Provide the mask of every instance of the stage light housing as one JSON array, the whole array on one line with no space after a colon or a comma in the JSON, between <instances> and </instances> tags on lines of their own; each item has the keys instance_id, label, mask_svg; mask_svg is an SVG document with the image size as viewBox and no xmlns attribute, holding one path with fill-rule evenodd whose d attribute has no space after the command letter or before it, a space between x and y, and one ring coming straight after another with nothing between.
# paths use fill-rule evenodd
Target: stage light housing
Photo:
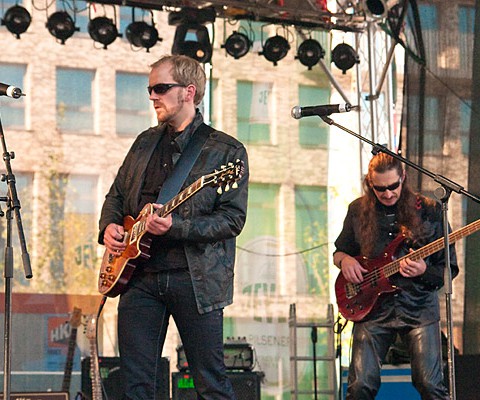
<instances>
[{"instance_id":1,"label":"stage light housing","mask_svg":"<svg viewBox=\"0 0 480 400\"><path fill-rule=\"evenodd\" d=\"M51 35L58 39L62 45L66 43L64 42L73 35L75 31L77 31L80 29L75 27L75 24L72 18L67 12L63 11L59 11L54 13L49 16L47 21L46 26Z\"/></svg>"},{"instance_id":2,"label":"stage light housing","mask_svg":"<svg viewBox=\"0 0 480 400\"><path fill-rule=\"evenodd\" d=\"M325 52L319 42L313 39L308 39L302 42L297 51L297 55L295 58L299 60L303 65L307 66L310 71L314 65L315 65L325 56Z\"/></svg>"},{"instance_id":3,"label":"stage light housing","mask_svg":"<svg viewBox=\"0 0 480 400\"><path fill-rule=\"evenodd\" d=\"M252 44L251 40L249 39L247 35L235 31L226 39L225 44L221 46L228 54L236 59L238 59L246 55L249 51Z\"/></svg>"},{"instance_id":4,"label":"stage light housing","mask_svg":"<svg viewBox=\"0 0 480 400\"><path fill-rule=\"evenodd\" d=\"M335 66L341 70L344 75L347 70L351 69L354 65L360 62L358 54L355 51L351 46L345 43L341 43L334 48L332 52L332 61L335 65Z\"/></svg>"},{"instance_id":5,"label":"stage light housing","mask_svg":"<svg viewBox=\"0 0 480 400\"><path fill-rule=\"evenodd\" d=\"M150 25L143 21L134 21L127 26L126 31L126 37L130 44L134 46L139 47L145 48L148 53L149 49L154 46L157 42L162 40L159 36L158 30L152 25Z\"/></svg>"},{"instance_id":6,"label":"stage light housing","mask_svg":"<svg viewBox=\"0 0 480 400\"><path fill-rule=\"evenodd\" d=\"M26 32L31 23L31 16L29 12L24 7L17 5L11 7L6 11L2 20L1 19L1 24L6 26L9 32L13 33L17 39L20 39L20 34Z\"/></svg>"},{"instance_id":7,"label":"stage light housing","mask_svg":"<svg viewBox=\"0 0 480 400\"><path fill-rule=\"evenodd\" d=\"M119 35L117 28L114 23L113 20L106 17L97 17L89 21L88 27L88 31L91 38L95 41L101 43L104 47L105 50L109 44L114 42Z\"/></svg>"},{"instance_id":8,"label":"stage light housing","mask_svg":"<svg viewBox=\"0 0 480 400\"><path fill-rule=\"evenodd\" d=\"M271 37L266 40L263 46L263 51L258 54L263 55L267 60L273 62L274 66L276 66L278 61L284 58L287 54L290 49L290 46L287 40L283 37L279 35L276 35Z\"/></svg>"},{"instance_id":9,"label":"stage light housing","mask_svg":"<svg viewBox=\"0 0 480 400\"><path fill-rule=\"evenodd\" d=\"M372 20L378 20L383 19L387 16L388 10L386 3L382 0L362 0L363 8L367 17Z\"/></svg>"},{"instance_id":10,"label":"stage light housing","mask_svg":"<svg viewBox=\"0 0 480 400\"><path fill-rule=\"evenodd\" d=\"M177 26L172 47L172 54L186 55L202 63L206 63L210 62L213 52L212 45L209 38L208 29L203 25L192 23L188 23L186 24L181 24Z\"/></svg>"}]
</instances>

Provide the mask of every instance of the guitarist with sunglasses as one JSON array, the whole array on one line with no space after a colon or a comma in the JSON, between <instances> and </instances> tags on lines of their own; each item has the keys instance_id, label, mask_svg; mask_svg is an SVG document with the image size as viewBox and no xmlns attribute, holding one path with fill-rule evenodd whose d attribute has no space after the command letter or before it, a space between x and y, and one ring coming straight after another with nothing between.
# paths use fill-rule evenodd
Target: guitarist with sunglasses
<instances>
[{"instance_id":1,"label":"guitarist with sunglasses","mask_svg":"<svg viewBox=\"0 0 480 400\"><path fill-rule=\"evenodd\" d=\"M364 400L374 399L380 387L381 368L390 347L399 335L406 345L411 361L412 382L424 400L450 399L443 381L439 302L437 290L443 286L445 262L443 251L438 251L424 258L414 257L408 258L409 254L443 236L441 205L435 201L412 191L407 182L407 176L400 161L384 153L379 153L371 159L364 182L364 195L350 203L343 228L335 242L334 263L341 271L339 277L346 285L336 285L337 301L349 303L348 308L355 303L359 311L368 309L370 301L373 306L368 313L360 318L355 312L345 318L354 320L351 363L349 369L347 399ZM395 260L404 256L398 263L398 269L386 280L382 268L383 259L391 253ZM459 273L453 244L451 250L451 267L453 278ZM383 287L387 289L372 293L370 300L365 294L369 290Z\"/></svg>"},{"instance_id":2,"label":"guitarist with sunglasses","mask_svg":"<svg viewBox=\"0 0 480 400\"><path fill-rule=\"evenodd\" d=\"M181 204L170 214L148 213L136 229L145 229L150 240L138 246L142 253L149 253L144 261L138 264L120 296L118 307L118 338L122 373L125 378L125 400L157 400L163 391L159 386L162 375L159 366L170 317L172 316L181 338L199 399L212 400L234 400L235 396L225 368L223 352L223 308L232 303L235 250L235 239L245 224L247 205L248 166L246 149L238 140L222 132L206 127L198 107L204 95L206 78L202 65L192 58L180 55L163 56L150 67L148 94L157 115L158 125L141 133L131 147L106 197L101 213L99 242L105 245L107 257L114 261L124 259L136 237L133 231L128 236L124 221L126 217L135 217L150 204L156 203L162 187L181 162L191 142L195 143L197 135L206 136L194 158L183 185ZM184 192L203 176L237 160L242 160L242 174L229 191L226 186L219 195L217 187L207 187L195 193ZM154 211L161 210L161 205L154 204Z\"/></svg>"}]
</instances>

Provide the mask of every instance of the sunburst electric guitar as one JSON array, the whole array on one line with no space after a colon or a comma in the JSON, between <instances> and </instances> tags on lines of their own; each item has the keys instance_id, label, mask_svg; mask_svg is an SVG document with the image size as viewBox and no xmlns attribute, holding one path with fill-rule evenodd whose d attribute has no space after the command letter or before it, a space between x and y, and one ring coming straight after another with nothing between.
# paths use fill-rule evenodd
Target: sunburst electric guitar
<instances>
[{"instance_id":1,"label":"sunburst electric guitar","mask_svg":"<svg viewBox=\"0 0 480 400\"><path fill-rule=\"evenodd\" d=\"M114 297L124 292L129 281L136 267L142 262L150 258L149 252L152 238L146 231L146 221L148 216L154 213L164 218L180 205L203 188L208 186L217 188L220 194L223 187L226 192L231 188L236 188L237 182L242 176L244 172L244 163L238 159L235 163L230 163L220 169L201 177L161 207L156 210L151 203L147 204L136 219L129 216L125 217L123 226L125 231L124 240L127 248L120 254L114 254L106 250L104 254L98 280L98 290L103 296Z\"/></svg>"},{"instance_id":2,"label":"sunburst electric guitar","mask_svg":"<svg viewBox=\"0 0 480 400\"><path fill-rule=\"evenodd\" d=\"M404 240L403 236L399 235L387 246L381 257L371 260L361 257L357 258L361 265L369 271L364 274L364 282L357 284L346 281L341 271L336 280L335 289L337 302L340 313L348 320L356 322L363 320L370 312L381 294L398 290L399 289L390 283L389 278L400 270L400 261L406 258L413 260L417 260L422 259L444 248L444 241L443 237L438 239L423 247L415 251L397 259L396 255L398 248ZM449 234L449 242L452 244L458 240L480 230L480 219L462 228Z\"/></svg>"}]
</instances>

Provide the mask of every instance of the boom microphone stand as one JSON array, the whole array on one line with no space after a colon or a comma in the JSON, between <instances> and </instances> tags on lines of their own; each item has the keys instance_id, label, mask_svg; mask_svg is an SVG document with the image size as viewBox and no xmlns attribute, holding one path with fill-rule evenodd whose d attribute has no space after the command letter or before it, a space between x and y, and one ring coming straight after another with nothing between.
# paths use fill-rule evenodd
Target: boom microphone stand
<instances>
[{"instance_id":1,"label":"boom microphone stand","mask_svg":"<svg viewBox=\"0 0 480 400\"><path fill-rule=\"evenodd\" d=\"M13 271L14 267L12 242L11 238L12 212L16 220L19 238L25 275L27 279L33 278L29 255L27 251L26 243L21 219L20 210L21 206L18 197L15 184L15 177L12 171L10 160L15 157L14 152L8 152L7 149L2 125L0 120L0 139L3 150L3 159L5 163L6 173L1 176L1 180L7 183L8 187L8 193L6 197L1 197L0 201L5 201L7 205L6 217L7 223L6 235L5 258L4 276L5 280L5 303L4 326L4 382L3 399L10 399L11 355L11 344L10 340L11 334L11 312L12 308L11 303L12 292L11 281L13 277Z\"/></svg>"},{"instance_id":2,"label":"boom microphone stand","mask_svg":"<svg viewBox=\"0 0 480 400\"><path fill-rule=\"evenodd\" d=\"M447 350L448 360L449 384L450 400L456 400L455 384L455 380L453 336L453 327L451 302L452 288L452 277L451 272L448 225L447 213L448 209L448 200L452 191L465 195L476 202L480 204L480 198L468 192L461 186L441 175L435 174L391 151L384 146L373 142L362 136L335 122L327 116L320 116L323 121L330 125L335 126L346 132L367 143L373 147L372 153L375 154L382 152L387 154L422 173L430 177L441 186L435 191L437 196L441 200L442 206L443 230L444 242L445 262L446 266L445 271L445 286L446 308L448 346Z\"/></svg>"}]
</instances>

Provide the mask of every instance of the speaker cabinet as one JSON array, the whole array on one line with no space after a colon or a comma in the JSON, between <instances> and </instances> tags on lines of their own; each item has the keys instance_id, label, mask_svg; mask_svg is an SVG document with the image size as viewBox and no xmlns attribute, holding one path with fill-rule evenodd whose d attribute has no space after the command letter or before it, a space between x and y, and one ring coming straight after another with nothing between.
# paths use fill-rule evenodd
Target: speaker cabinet
<instances>
[{"instance_id":1,"label":"speaker cabinet","mask_svg":"<svg viewBox=\"0 0 480 400\"><path fill-rule=\"evenodd\" d=\"M99 357L99 368L103 386L109 400L122 400L124 395L124 377L120 367L120 357ZM158 398L155 400L170 400L169 369L169 359L164 357L160 361L161 374L160 391ZM90 356L82 360L81 372L81 391L87 399L91 399L92 390L92 386L90 370Z\"/></svg>"},{"instance_id":2,"label":"speaker cabinet","mask_svg":"<svg viewBox=\"0 0 480 400\"><path fill-rule=\"evenodd\" d=\"M20 392L18 393L10 393L10 399L13 400L69 400L69 394L66 392ZM3 394L0 394L0 399L4 400L3 399Z\"/></svg>"},{"instance_id":3,"label":"speaker cabinet","mask_svg":"<svg viewBox=\"0 0 480 400\"><path fill-rule=\"evenodd\" d=\"M228 372L227 375L232 384L237 400L260 400L261 396L261 381L264 375L263 373L250 371L248 372ZM195 400L197 399L192 376L188 373L180 372L172 373L172 400Z\"/></svg>"},{"instance_id":4,"label":"speaker cabinet","mask_svg":"<svg viewBox=\"0 0 480 400\"><path fill-rule=\"evenodd\" d=\"M478 389L480 378L480 371L479 367L480 363L480 355L457 355L454 362L455 368L455 379L456 395L458 399L465 400L475 400L479 398ZM448 385L448 367L445 370L445 379Z\"/></svg>"}]
</instances>

